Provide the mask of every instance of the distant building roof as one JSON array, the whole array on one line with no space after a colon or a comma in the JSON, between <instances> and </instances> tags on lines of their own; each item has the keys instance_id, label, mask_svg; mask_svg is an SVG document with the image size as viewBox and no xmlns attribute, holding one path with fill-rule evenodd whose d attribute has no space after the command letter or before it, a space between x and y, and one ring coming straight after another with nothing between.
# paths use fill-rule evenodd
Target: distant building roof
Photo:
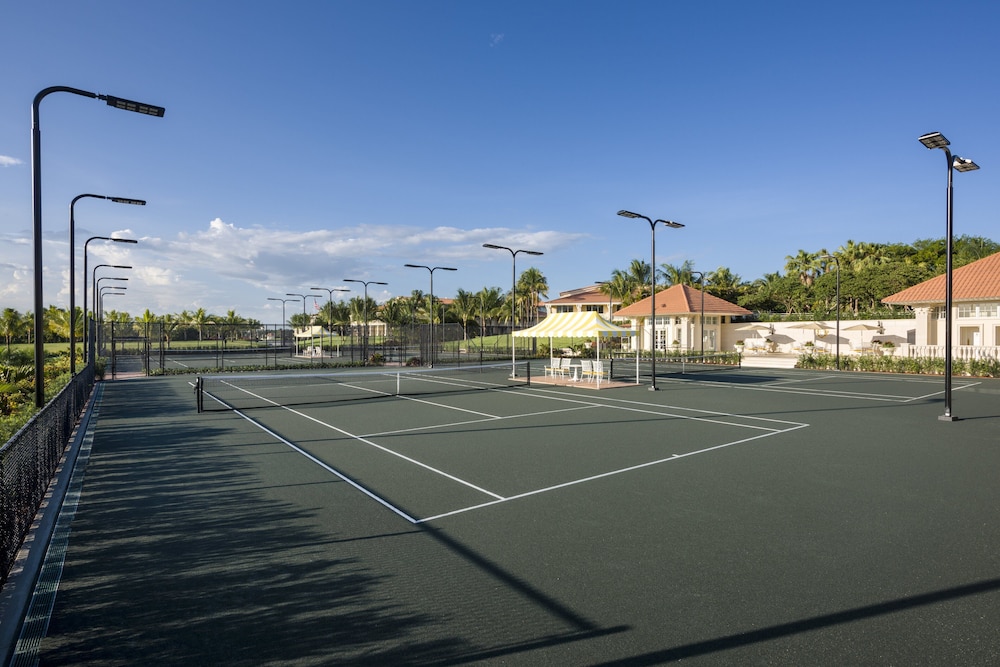
<instances>
[{"instance_id":1,"label":"distant building roof","mask_svg":"<svg viewBox=\"0 0 1000 667\"><path fill-rule=\"evenodd\" d=\"M592 285L586 287L560 292L557 299L546 301L543 305L562 305L585 304L607 304L610 296L600 291L601 285ZM619 299L614 299L615 302L619 302Z\"/></svg>"},{"instance_id":2,"label":"distant building roof","mask_svg":"<svg viewBox=\"0 0 1000 667\"><path fill-rule=\"evenodd\" d=\"M702 291L698 290L686 285L675 285L656 293L656 315L667 315L696 314L702 311ZM704 293L704 310L705 314L739 316L750 315L751 311L713 295ZM615 318L626 317L638 318L650 316L651 298L647 297L615 312Z\"/></svg>"},{"instance_id":3,"label":"distant building roof","mask_svg":"<svg viewBox=\"0 0 1000 667\"><path fill-rule=\"evenodd\" d=\"M954 301L1000 300L1000 253L996 253L954 270L952 296ZM946 276L942 274L882 299L883 303L894 305L913 305L945 303Z\"/></svg>"}]
</instances>

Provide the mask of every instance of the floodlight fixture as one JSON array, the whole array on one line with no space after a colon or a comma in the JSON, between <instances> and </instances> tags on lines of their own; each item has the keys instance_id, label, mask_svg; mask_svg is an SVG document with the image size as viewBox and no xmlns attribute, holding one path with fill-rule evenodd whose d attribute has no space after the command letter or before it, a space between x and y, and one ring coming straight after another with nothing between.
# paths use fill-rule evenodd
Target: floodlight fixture
<instances>
[{"instance_id":1,"label":"floodlight fixture","mask_svg":"<svg viewBox=\"0 0 1000 667\"><path fill-rule=\"evenodd\" d=\"M929 149L943 148L950 145L950 141L945 138L944 135L939 132L933 132L920 136L918 139L923 145Z\"/></svg>"},{"instance_id":2,"label":"floodlight fixture","mask_svg":"<svg viewBox=\"0 0 1000 667\"><path fill-rule=\"evenodd\" d=\"M646 216L627 210L619 210L617 214L622 217L633 219L643 219L649 223L651 231L651 254L650 277L651 297L650 331L651 339L650 343L651 359L651 382L650 391L657 391L656 378L656 320L655 316L656 288L655 243L655 226L660 223L671 228L684 228L683 224L673 221L658 219L654 220Z\"/></svg>"},{"instance_id":3,"label":"floodlight fixture","mask_svg":"<svg viewBox=\"0 0 1000 667\"><path fill-rule=\"evenodd\" d=\"M953 421L957 419L952 412L952 396L953 288L953 171L965 172L977 170L979 166L971 160L953 155L948 147L950 143L939 131L920 136L918 140L929 149L941 149L945 153L947 166L946 215L946 245L945 252L946 258L945 281L945 341L944 389L945 413L937 418L942 421Z\"/></svg>"}]
</instances>

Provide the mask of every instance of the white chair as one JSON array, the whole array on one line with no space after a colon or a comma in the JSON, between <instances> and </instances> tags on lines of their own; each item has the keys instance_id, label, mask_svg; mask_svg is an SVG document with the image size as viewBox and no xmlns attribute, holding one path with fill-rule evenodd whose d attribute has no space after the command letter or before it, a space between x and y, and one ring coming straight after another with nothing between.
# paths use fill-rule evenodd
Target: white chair
<instances>
[{"instance_id":1,"label":"white chair","mask_svg":"<svg viewBox=\"0 0 1000 667\"><path fill-rule=\"evenodd\" d=\"M608 376L607 372L604 368L603 361L594 361L592 371L592 379L596 379L599 384L602 379L607 380Z\"/></svg>"},{"instance_id":2,"label":"white chair","mask_svg":"<svg viewBox=\"0 0 1000 667\"><path fill-rule=\"evenodd\" d=\"M566 377L570 372L570 368L572 361L569 357L563 357L558 360L556 371L560 377Z\"/></svg>"},{"instance_id":3,"label":"white chair","mask_svg":"<svg viewBox=\"0 0 1000 667\"><path fill-rule=\"evenodd\" d=\"M581 379L584 380L593 381L594 377L594 369L593 371L594 362L591 360L581 360Z\"/></svg>"}]
</instances>

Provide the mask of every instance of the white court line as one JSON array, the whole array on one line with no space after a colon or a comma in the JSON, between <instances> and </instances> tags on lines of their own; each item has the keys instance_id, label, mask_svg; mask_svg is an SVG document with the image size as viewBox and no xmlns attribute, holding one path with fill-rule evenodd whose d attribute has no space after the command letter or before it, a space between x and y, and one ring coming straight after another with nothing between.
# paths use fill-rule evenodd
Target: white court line
<instances>
[{"instance_id":1,"label":"white court line","mask_svg":"<svg viewBox=\"0 0 1000 667\"><path fill-rule=\"evenodd\" d=\"M506 417L495 416L485 419L470 420L458 422L448 422L439 424L388 431L362 434L362 437L373 437L437 429L454 427L480 423L485 423L498 420L514 418L521 418L537 416L544 416L552 414L581 410L586 409L592 406L580 406L576 407L563 409L520 414ZM438 407L448 408L449 406L441 405ZM434 406L439 404L431 403Z\"/></svg>"},{"instance_id":2,"label":"white court line","mask_svg":"<svg viewBox=\"0 0 1000 667\"><path fill-rule=\"evenodd\" d=\"M423 523L503 503L560 489L665 463L693 456L771 436L776 433L767 433L736 441L722 444L696 451L683 454L675 454L665 458L566 482L559 484L514 495L504 498L447 512L417 520L416 523ZM810 426L807 424L802 424L777 433L789 432Z\"/></svg>"},{"instance_id":3,"label":"white court line","mask_svg":"<svg viewBox=\"0 0 1000 667\"><path fill-rule=\"evenodd\" d=\"M928 394L910 399L910 401L914 401L932 397L943 394L945 390L941 389L940 391L933 392ZM956 391L959 390L980 385L983 382L974 382L967 384L956 387L954 385L953 387Z\"/></svg>"},{"instance_id":4,"label":"white court line","mask_svg":"<svg viewBox=\"0 0 1000 667\"><path fill-rule=\"evenodd\" d=\"M808 424L775 419L748 416L712 411L661 405L617 399L605 398L603 403L560 395L552 390L529 390L532 394L544 399L581 404L576 408L551 412L564 412L591 407L600 407L742 428L765 430L765 433L683 454L674 454L669 457L591 476L507 497L492 492L457 477L370 441L366 437L353 434L297 410L282 405L241 388L246 393L259 399L384 452L392 455L489 496L495 500L420 519L414 518L304 450L240 411L234 410L238 415L337 476L370 497L412 523L421 523L509 501L559 489L672 461L808 427ZM790 428L780 428L728 422L716 417L730 417L786 425ZM709 415L715 418L700 417L661 411L665 410L681 410ZM518 418L518 416L496 418L504 420ZM493 418L476 421L492 421ZM628 404L624 405L613 405L608 403Z\"/></svg>"},{"instance_id":5,"label":"white court line","mask_svg":"<svg viewBox=\"0 0 1000 667\"><path fill-rule=\"evenodd\" d=\"M625 399L617 399L609 397L597 397L584 402L585 405L597 407L614 407L607 404L607 403L621 403L631 406L635 405L661 409L680 410L687 412L723 417L729 417L747 420L799 426L800 422L796 422L752 415L742 415L717 411L676 406L668 406L655 403ZM556 396L544 396L552 400L574 402L580 402L575 399L567 398L565 393L554 390L533 389L521 391L529 391L536 394L550 393L557 394ZM672 414L668 416L678 416L682 418L698 419L698 418ZM595 403L595 400L600 400L608 402L606 403Z\"/></svg>"},{"instance_id":6,"label":"white court line","mask_svg":"<svg viewBox=\"0 0 1000 667\"><path fill-rule=\"evenodd\" d=\"M381 451L392 455L482 493L500 499L501 495L485 489L395 451L352 433L299 411L279 404L273 401L243 389L242 391L263 401L311 421L319 425L339 433L349 438L356 440ZM257 421L237 410L233 411L269 433L274 433Z\"/></svg>"}]
</instances>

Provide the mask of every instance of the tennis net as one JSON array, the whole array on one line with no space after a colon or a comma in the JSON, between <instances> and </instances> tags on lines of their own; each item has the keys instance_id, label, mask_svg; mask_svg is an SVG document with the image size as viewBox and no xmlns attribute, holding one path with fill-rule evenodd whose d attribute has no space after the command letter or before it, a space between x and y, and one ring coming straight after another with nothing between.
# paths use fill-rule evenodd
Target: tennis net
<instances>
[{"instance_id":1,"label":"tennis net","mask_svg":"<svg viewBox=\"0 0 1000 667\"><path fill-rule=\"evenodd\" d=\"M486 365L470 365L414 369L378 369L350 372L322 372L243 374L239 373L199 376L195 387L198 411L245 410L270 407L333 403L396 397L503 389L530 385L530 365L526 362Z\"/></svg>"},{"instance_id":2,"label":"tennis net","mask_svg":"<svg viewBox=\"0 0 1000 667\"><path fill-rule=\"evenodd\" d=\"M706 373L731 372L741 369L740 356L735 353L719 352L702 356L690 355L674 355L656 358L656 376L683 375ZM616 358L613 362L611 379L622 381L635 381L637 376L649 378L652 370L649 358L631 360L623 358Z\"/></svg>"}]
</instances>

